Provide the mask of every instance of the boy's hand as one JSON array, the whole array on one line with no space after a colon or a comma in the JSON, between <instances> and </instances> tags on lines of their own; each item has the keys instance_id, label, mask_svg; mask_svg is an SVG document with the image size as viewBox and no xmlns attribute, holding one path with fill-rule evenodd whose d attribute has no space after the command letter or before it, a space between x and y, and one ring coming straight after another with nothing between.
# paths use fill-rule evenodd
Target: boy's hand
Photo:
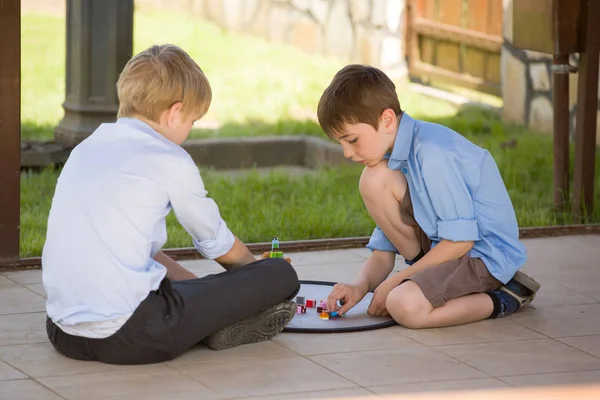
<instances>
[{"instance_id":1,"label":"boy's hand","mask_svg":"<svg viewBox=\"0 0 600 400\"><path fill-rule=\"evenodd\" d=\"M336 283L328 297L328 303L327 307L329 311L337 311L341 316L348 311L364 298L364 297L368 292L361 287L356 285L343 283ZM338 299L343 302L343 306L338 309L337 304Z\"/></svg>"},{"instance_id":2,"label":"boy's hand","mask_svg":"<svg viewBox=\"0 0 600 400\"><path fill-rule=\"evenodd\" d=\"M395 281L391 279L386 279L375 289L373 297L370 305L367 311L368 315L379 316L385 316L389 315L386 308L386 301L389 294L397 285Z\"/></svg>"}]
</instances>

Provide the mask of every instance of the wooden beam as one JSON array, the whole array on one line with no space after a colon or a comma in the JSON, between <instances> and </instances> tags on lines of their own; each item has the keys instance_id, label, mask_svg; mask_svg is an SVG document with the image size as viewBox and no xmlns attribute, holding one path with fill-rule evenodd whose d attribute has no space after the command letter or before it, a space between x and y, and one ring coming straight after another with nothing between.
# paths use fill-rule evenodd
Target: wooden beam
<instances>
[{"instance_id":1,"label":"wooden beam","mask_svg":"<svg viewBox=\"0 0 600 400\"><path fill-rule=\"evenodd\" d=\"M0 0L0 54L2 55L0 63L0 207L0 262L19 258L20 208L20 67L20 0Z\"/></svg>"},{"instance_id":2,"label":"wooden beam","mask_svg":"<svg viewBox=\"0 0 600 400\"><path fill-rule=\"evenodd\" d=\"M596 0L583 0L583 9L588 12L582 12L584 31L584 51L580 54L578 80L578 95L576 121L573 196L572 212L575 223L579 223L591 215L593 211L594 194L595 162L598 95L598 84L600 41L600 25L597 20L600 10L600 3Z\"/></svg>"}]
</instances>

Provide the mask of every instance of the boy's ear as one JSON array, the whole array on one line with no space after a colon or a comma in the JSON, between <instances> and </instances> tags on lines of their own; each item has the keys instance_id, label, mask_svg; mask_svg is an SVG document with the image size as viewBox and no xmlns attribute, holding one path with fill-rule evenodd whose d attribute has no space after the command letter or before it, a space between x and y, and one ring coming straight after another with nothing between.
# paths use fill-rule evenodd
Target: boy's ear
<instances>
[{"instance_id":1,"label":"boy's ear","mask_svg":"<svg viewBox=\"0 0 600 400\"><path fill-rule=\"evenodd\" d=\"M391 133L395 132L396 118L397 120L396 115L394 111L390 108L386 108L381 114L380 117L380 123L386 133Z\"/></svg>"},{"instance_id":2,"label":"boy's ear","mask_svg":"<svg viewBox=\"0 0 600 400\"><path fill-rule=\"evenodd\" d=\"M176 102L167 110L166 117L166 121L169 126L175 122L175 118L180 111L181 111L183 106L181 102Z\"/></svg>"}]
</instances>

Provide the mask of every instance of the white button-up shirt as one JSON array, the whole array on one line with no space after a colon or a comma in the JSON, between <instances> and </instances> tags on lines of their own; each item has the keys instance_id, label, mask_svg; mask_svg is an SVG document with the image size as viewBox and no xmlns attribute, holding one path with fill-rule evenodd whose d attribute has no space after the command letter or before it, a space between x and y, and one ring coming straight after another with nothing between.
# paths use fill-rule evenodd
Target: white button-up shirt
<instances>
[{"instance_id":1,"label":"white button-up shirt","mask_svg":"<svg viewBox=\"0 0 600 400\"><path fill-rule=\"evenodd\" d=\"M59 177L51 206L42 258L43 282L47 295L46 305L48 316L60 326L65 327L112 321L124 322L151 291L156 290L166 274L166 268L152 259L167 240L165 217L173 210L179 222L190 235L194 245L204 257L214 259L228 252L234 243L234 236L222 219L217 205L207 194L196 164L183 148L171 142L143 122L135 119L121 118L115 123L105 123L73 150Z\"/></svg>"}]
</instances>

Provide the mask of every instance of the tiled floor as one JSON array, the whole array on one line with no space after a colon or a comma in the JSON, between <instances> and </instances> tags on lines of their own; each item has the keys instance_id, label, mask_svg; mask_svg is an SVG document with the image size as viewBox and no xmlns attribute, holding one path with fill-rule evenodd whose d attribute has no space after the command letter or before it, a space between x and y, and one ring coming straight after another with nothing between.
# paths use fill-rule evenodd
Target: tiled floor
<instances>
[{"instance_id":1,"label":"tiled floor","mask_svg":"<svg viewBox=\"0 0 600 400\"><path fill-rule=\"evenodd\" d=\"M248 397L264 399L291 399L362 398L423 392L444 393L441 398L451 398L449 393L459 393L456 398L495 398L494 393L506 397L505 389L540 387L557 395L559 385L586 385L600 383L600 236L572 236L566 237L524 240L530 256L524 270L542 283L542 289L533 305L510 317L451 328L414 331L399 326L375 331L339 334L282 334L271 341L218 352L199 347L170 362L156 365L123 367L70 360L58 355L47 341L45 330L44 297L40 271L7 272L0 274L0 399L200 399L228 399ZM352 279L369 252L363 249L290 254L301 279L342 281ZM216 263L204 261L182 262L199 276L221 271ZM592 398L600 398L600 388L585 386L565 389L574 397L574 390L584 390ZM522 398L536 398L532 392Z\"/></svg>"}]
</instances>

